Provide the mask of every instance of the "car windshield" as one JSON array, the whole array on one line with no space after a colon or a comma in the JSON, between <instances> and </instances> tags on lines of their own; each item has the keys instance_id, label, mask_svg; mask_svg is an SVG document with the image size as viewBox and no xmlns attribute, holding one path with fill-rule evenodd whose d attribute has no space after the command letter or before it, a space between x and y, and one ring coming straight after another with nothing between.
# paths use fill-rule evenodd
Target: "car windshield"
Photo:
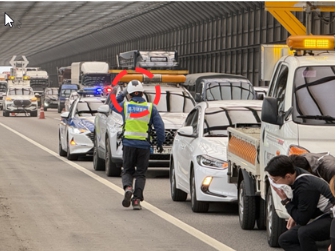
<instances>
[{"instance_id":1,"label":"car windshield","mask_svg":"<svg viewBox=\"0 0 336 251\"><path fill-rule=\"evenodd\" d=\"M168 91L161 91L160 101L159 102L156 106L157 110L160 112L181 113L188 113L195 107L194 102L192 98L187 92L181 91L176 92L166 90ZM145 91L143 96L147 102L154 102L156 94L155 92Z\"/></svg>"},{"instance_id":2,"label":"car windshield","mask_svg":"<svg viewBox=\"0 0 336 251\"><path fill-rule=\"evenodd\" d=\"M4 84L0 83L0 92L6 92L7 90L7 84Z\"/></svg>"},{"instance_id":3,"label":"car windshield","mask_svg":"<svg viewBox=\"0 0 336 251\"><path fill-rule=\"evenodd\" d=\"M62 89L61 91L61 95L67 97L69 97L71 93L76 91L78 90L72 89Z\"/></svg>"},{"instance_id":4,"label":"car windshield","mask_svg":"<svg viewBox=\"0 0 336 251\"><path fill-rule=\"evenodd\" d=\"M203 124L203 137L228 137L227 130L228 127L234 127L240 124L252 124L259 125L261 120L260 121L261 113L261 107L233 107L229 108L219 107L214 107L210 108L206 108L205 112Z\"/></svg>"},{"instance_id":5,"label":"car windshield","mask_svg":"<svg viewBox=\"0 0 336 251\"><path fill-rule=\"evenodd\" d=\"M293 121L297 123L311 125L335 125L335 66L311 66L307 67L301 67L296 70L294 79L293 102Z\"/></svg>"},{"instance_id":6,"label":"car windshield","mask_svg":"<svg viewBox=\"0 0 336 251\"><path fill-rule=\"evenodd\" d=\"M224 79L220 80L220 79L209 80L205 83L206 89L206 95L205 99L208 101L221 100L250 100L254 99L253 90L251 83L247 80L241 79L237 79L231 78L233 79Z\"/></svg>"},{"instance_id":7,"label":"car windshield","mask_svg":"<svg viewBox=\"0 0 336 251\"><path fill-rule=\"evenodd\" d=\"M33 92L31 88L11 88L9 91L9 95L33 95Z\"/></svg>"},{"instance_id":8,"label":"car windshield","mask_svg":"<svg viewBox=\"0 0 336 251\"><path fill-rule=\"evenodd\" d=\"M91 74L89 75L84 75L83 78L82 85L85 86L102 86L111 85L111 78L109 74Z\"/></svg>"},{"instance_id":9,"label":"car windshield","mask_svg":"<svg viewBox=\"0 0 336 251\"><path fill-rule=\"evenodd\" d=\"M82 117L93 116L97 113L98 107L102 105L104 103L97 101L86 101L84 102L79 102L77 105L76 109L76 113L77 115Z\"/></svg>"}]
</instances>

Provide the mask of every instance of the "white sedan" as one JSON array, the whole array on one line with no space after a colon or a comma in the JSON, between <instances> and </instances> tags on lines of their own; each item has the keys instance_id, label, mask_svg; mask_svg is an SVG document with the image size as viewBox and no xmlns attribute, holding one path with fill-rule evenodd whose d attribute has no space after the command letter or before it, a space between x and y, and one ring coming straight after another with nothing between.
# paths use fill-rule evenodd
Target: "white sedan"
<instances>
[{"instance_id":1,"label":"white sedan","mask_svg":"<svg viewBox=\"0 0 336 251\"><path fill-rule=\"evenodd\" d=\"M59 156L66 156L70 160L76 160L80 156L93 155L93 142L94 120L99 106L103 105L105 98L99 97L87 97L83 98L79 97L71 104L69 111L61 113L61 122L59 126Z\"/></svg>"},{"instance_id":2,"label":"white sedan","mask_svg":"<svg viewBox=\"0 0 336 251\"><path fill-rule=\"evenodd\" d=\"M194 212L208 212L210 202L237 202L237 186L227 182L227 169L228 165L226 152L228 141L227 127L239 127L250 125L260 126L260 121L262 101L256 100L226 100L222 101L202 102L196 105L194 109L188 114L183 127L178 130L173 143L170 164L170 178L171 196L173 201L185 201L189 193L191 197L191 207Z\"/></svg>"}]
</instances>

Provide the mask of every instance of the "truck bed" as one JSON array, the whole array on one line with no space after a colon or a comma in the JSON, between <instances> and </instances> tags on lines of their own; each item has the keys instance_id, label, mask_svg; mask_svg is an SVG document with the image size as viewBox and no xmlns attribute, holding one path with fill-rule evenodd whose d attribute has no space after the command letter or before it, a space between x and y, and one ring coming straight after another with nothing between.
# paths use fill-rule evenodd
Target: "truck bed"
<instances>
[{"instance_id":1,"label":"truck bed","mask_svg":"<svg viewBox=\"0 0 336 251\"><path fill-rule=\"evenodd\" d=\"M255 128L246 127L242 128L228 128L229 140L227 154L227 160L231 163L232 167L230 168L236 167L244 169L249 173L256 175L260 175L259 162L260 128Z\"/></svg>"}]
</instances>

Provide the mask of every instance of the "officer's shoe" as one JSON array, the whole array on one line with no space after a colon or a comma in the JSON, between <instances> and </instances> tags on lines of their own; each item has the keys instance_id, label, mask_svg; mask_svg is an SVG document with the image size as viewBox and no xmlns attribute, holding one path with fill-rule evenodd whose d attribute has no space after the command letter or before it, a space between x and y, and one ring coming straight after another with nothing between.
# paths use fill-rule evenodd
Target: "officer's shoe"
<instances>
[{"instance_id":1,"label":"officer's shoe","mask_svg":"<svg viewBox=\"0 0 336 251\"><path fill-rule=\"evenodd\" d=\"M124 198L122 202L122 205L125 207L129 207L131 203L131 199L133 192L132 188L131 187L127 187L125 190Z\"/></svg>"},{"instance_id":2,"label":"officer's shoe","mask_svg":"<svg viewBox=\"0 0 336 251\"><path fill-rule=\"evenodd\" d=\"M141 210L142 208L140 204L140 199L133 199L132 202L133 210Z\"/></svg>"}]
</instances>

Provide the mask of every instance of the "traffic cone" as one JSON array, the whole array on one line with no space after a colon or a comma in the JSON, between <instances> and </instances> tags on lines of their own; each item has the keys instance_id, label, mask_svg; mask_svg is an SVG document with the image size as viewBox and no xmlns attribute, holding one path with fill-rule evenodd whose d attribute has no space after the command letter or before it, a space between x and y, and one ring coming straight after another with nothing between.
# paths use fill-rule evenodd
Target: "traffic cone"
<instances>
[{"instance_id":1,"label":"traffic cone","mask_svg":"<svg viewBox=\"0 0 336 251\"><path fill-rule=\"evenodd\" d=\"M40 109L39 119L45 119L44 109L42 105Z\"/></svg>"}]
</instances>

